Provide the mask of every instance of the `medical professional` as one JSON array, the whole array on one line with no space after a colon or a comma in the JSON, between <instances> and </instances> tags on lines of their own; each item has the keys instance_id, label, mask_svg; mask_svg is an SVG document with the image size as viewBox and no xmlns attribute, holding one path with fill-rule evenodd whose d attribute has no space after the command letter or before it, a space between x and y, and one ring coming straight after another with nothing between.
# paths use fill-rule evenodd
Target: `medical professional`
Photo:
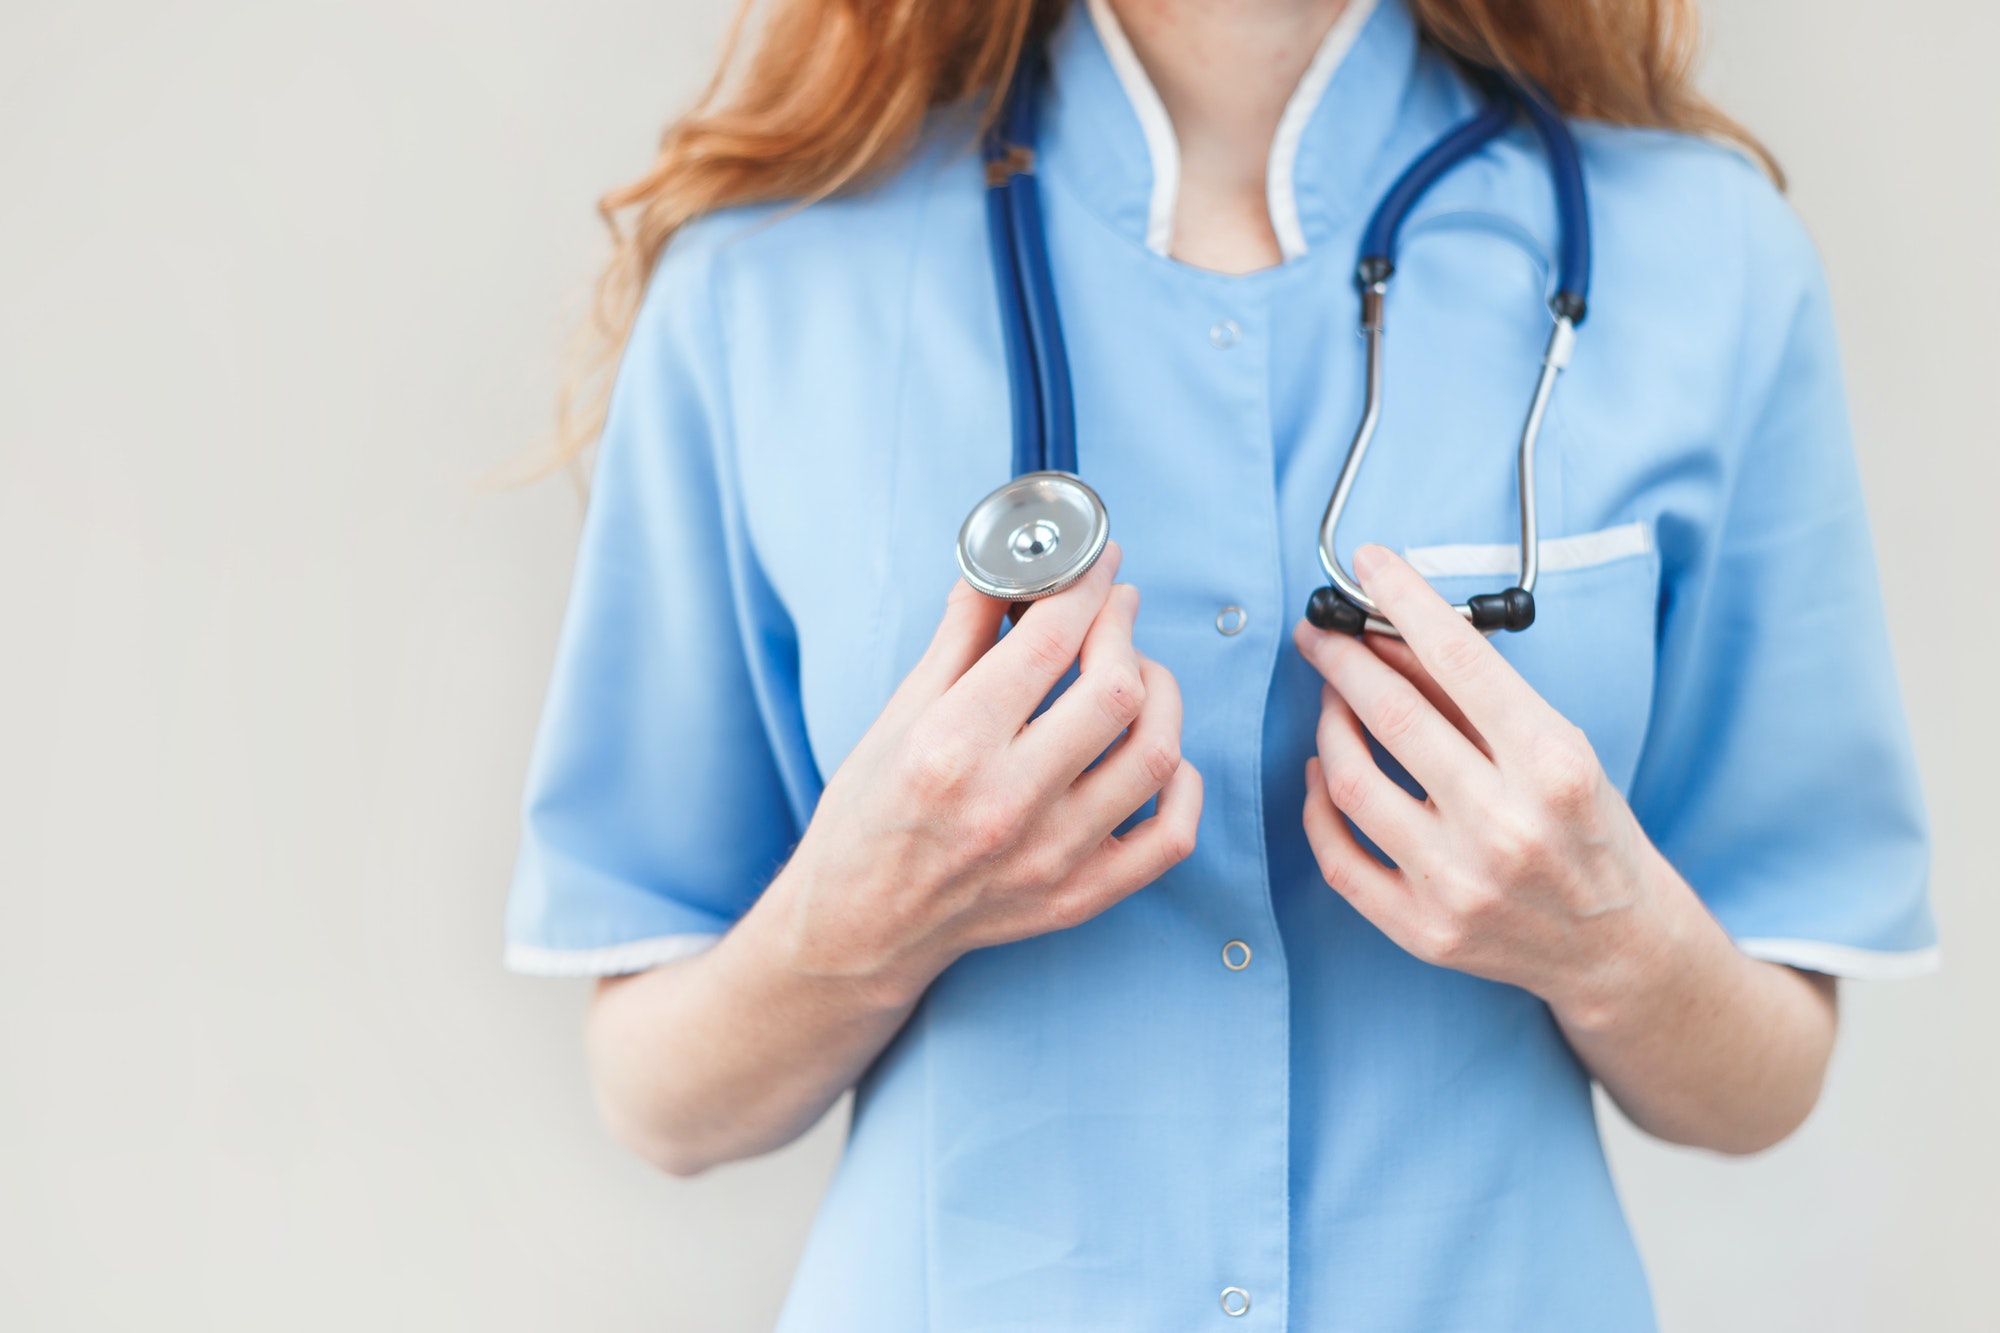
<instances>
[{"instance_id":1,"label":"medical professional","mask_svg":"<svg viewBox=\"0 0 2000 1333\"><path fill-rule=\"evenodd\" d=\"M610 202L627 227L606 291L621 345L566 622L531 772L506 948L519 971L599 978L586 1034L598 1097L618 1138L676 1174L783 1145L854 1089L852 1132L780 1320L787 1330L1634 1330L1653 1326L1648 1287L1599 1148L1592 1083L1660 1138L1732 1153L1777 1143L1814 1105L1835 1031L1835 978L1908 976L1934 965L1925 821L1889 654L1824 283L1812 246L1752 149L1687 84L1691 15L1682 0L926 0L779 0L740 69L667 134L654 172ZM1071 584L1015 609L962 580L953 547L969 509L1021 469L1016 428L1044 418L1058 368L1023 356L990 190L1032 175L1037 197L1010 222L1041 242L1072 403L1075 472L1108 514L1109 541ZM1375 434L1338 526L1336 559L1399 637L1314 628L1321 520L1368 399L1364 229L1411 162L1504 96L1496 130L1416 197L1395 236ZM1455 605L1520 581L1522 416L1545 357L1568 352L1538 435L1532 625L1479 629ZM1552 139L1530 113L1541 96L1565 115L1587 200L1587 303ZM1010 87L1029 99L1033 135L989 136ZM1075 536L1025 523L1008 536L1024 561Z\"/></svg>"}]
</instances>

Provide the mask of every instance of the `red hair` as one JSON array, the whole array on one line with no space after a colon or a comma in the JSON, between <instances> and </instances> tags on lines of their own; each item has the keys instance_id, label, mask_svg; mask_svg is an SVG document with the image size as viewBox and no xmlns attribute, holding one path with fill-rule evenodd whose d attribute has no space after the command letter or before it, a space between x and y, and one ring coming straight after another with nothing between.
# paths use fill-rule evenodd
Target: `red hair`
<instances>
[{"instance_id":1,"label":"red hair","mask_svg":"<svg viewBox=\"0 0 2000 1333\"><path fill-rule=\"evenodd\" d=\"M578 459L600 431L609 379L653 268L677 229L698 215L736 205L817 200L875 179L905 160L932 109L977 97L992 115L1027 42L1052 30L1072 0L776 0L740 71L734 69L751 0L742 0L714 78L692 109L665 130L655 162L642 177L605 195L598 206L614 238L614 255L600 280L589 333L593 348L585 373L564 398L557 461ZM1666 128L1728 140L1748 150L1778 179L1776 164L1758 142L1694 90L1691 74L1700 43L1695 0L1406 0L1423 35L1465 63L1523 74L1542 86L1566 114L1615 124Z\"/></svg>"}]
</instances>

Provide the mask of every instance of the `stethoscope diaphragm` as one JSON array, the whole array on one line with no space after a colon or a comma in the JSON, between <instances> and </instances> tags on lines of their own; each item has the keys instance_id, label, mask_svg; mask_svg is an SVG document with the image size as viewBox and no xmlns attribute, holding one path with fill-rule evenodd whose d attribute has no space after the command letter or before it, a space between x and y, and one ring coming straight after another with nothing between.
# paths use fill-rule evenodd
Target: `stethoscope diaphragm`
<instances>
[{"instance_id":1,"label":"stethoscope diaphragm","mask_svg":"<svg viewBox=\"0 0 2000 1333\"><path fill-rule=\"evenodd\" d=\"M984 595L1012 602L1032 601L1059 593L1081 578L1104 551L1109 532L1108 512L1097 493L1073 473L1046 470L1024 473L987 495L970 511L961 528L957 548L958 565L968 584Z\"/></svg>"}]
</instances>

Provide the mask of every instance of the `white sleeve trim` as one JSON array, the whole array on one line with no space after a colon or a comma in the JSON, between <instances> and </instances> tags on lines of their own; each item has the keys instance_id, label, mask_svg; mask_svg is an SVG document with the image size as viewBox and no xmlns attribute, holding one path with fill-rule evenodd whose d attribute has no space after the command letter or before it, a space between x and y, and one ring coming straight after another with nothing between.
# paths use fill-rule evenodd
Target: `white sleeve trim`
<instances>
[{"instance_id":1,"label":"white sleeve trim","mask_svg":"<svg viewBox=\"0 0 2000 1333\"><path fill-rule=\"evenodd\" d=\"M1753 938L1736 941L1740 950L1753 958L1835 976L1863 980L1899 980L1928 975L1941 969L1941 956L1938 946L1904 951L1873 950L1813 940L1776 938Z\"/></svg>"},{"instance_id":2,"label":"white sleeve trim","mask_svg":"<svg viewBox=\"0 0 2000 1333\"><path fill-rule=\"evenodd\" d=\"M655 937L595 948L577 949L555 949L512 943L507 945L503 960L507 969L521 974L548 977L597 977L636 973L705 951L721 936L717 934L691 933Z\"/></svg>"},{"instance_id":3,"label":"white sleeve trim","mask_svg":"<svg viewBox=\"0 0 2000 1333\"><path fill-rule=\"evenodd\" d=\"M1653 549L1651 527L1643 522L1633 522L1597 531L1541 541L1538 560L1542 572L1584 569L1646 554ZM1515 575L1519 572L1520 554L1518 543L1444 545L1407 548L1403 556L1421 574L1428 578L1463 576Z\"/></svg>"},{"instance_id":4,"label":"white sleeve trim","mask_svg":"<svg viewBox=\"0 0 2000 1333\"><path fill-rule=\"evenodd\" d=\"M1180 159L1177 138L1167 110L1107 0L1088 0L1087 9L1111 64L1139 122L1149 155L1153 174L1145 242L1149 250L1164 257L1170 254L1179 185Z\"/></svg>"},{"instance_id":5,"label":"white sleeve trim","mask_svg":"<svg viewBox=\"0 0 2000 1333\"><path fill-rule=\"evenodd\" d=\"M1295 166L1304 132L1334 76L1376 8L1377 0L1350 0L1322 40L1304 75L1288 100L1275 133L1267 164L1267 206L1273 231L1285 261L1302 257L1308 250L1295 191Z\"/></svg>"}]
</instances>

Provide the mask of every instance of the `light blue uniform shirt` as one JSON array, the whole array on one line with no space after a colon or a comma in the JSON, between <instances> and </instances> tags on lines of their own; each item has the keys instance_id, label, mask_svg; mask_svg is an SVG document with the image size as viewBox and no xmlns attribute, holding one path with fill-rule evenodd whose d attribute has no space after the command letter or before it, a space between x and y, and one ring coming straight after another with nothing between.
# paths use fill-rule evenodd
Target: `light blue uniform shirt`
<instances>
[{"instance_id":1,"label":"light blue uniform shirt","mask_svg":"<svg viewBox=\"0 0 2000 1333\"><path fill-rule=\"evenodd\" d=\"M1587 1076L1535 996L1413 960L1323 885L1299 824L1321 683L1288 640L1319 572L1315 528L1359 411L1363 374L1352 269L1363 222L1398 171L1475 103L1396 0L1343 19L1292 102L1271 160L1271 214L1288 262L1245 277L1202 272L1168 259L1176 155L1170 126L1107 12L1074 11L1055 37L1040 166L1050 245L1076 383L1080 469L1105 499L1142 605L1138 646L1176 673L1185 695L1185 750L1207 779L1198 850L1158 882L1082 927L966 956L944 974L859 1087L850 1142L785 1307L786 1333L927 1330L1635 1330L1653 1326L1648 1289L1602 1157ZM654 280L619 377L526 801L526 831L508 917L509 962L525 971L573 975L637 970L698 950L743 914L789 852L830 775L922 652L954 579L953 540L966 509L1009 474L1009 408L977 158L966 120L943 116L911 165L867 193L812 206L716 215L677 237ZM1597 254L1589 314L1542 439L1539 621L1498 646L1587 736L1647 829L1745 951L1849 976L1918 972L1934 958L1924 815L1889 654L1822 275L1806 234L1765 178L1734 153L1681 135L1580 126ZM1522 127L1444 180L1410 221L1388 307L1387 412L1341 534L1403 548L1453 599L1507 585L1514 570L1516 435L1548 327L1552 192L1539 146ZM1227 1287L1248 1294L1246 1315L1222 1312ZM1247 968L1223 965L1228 941L1249 946Z\"/></svg>"}]
</instances>

